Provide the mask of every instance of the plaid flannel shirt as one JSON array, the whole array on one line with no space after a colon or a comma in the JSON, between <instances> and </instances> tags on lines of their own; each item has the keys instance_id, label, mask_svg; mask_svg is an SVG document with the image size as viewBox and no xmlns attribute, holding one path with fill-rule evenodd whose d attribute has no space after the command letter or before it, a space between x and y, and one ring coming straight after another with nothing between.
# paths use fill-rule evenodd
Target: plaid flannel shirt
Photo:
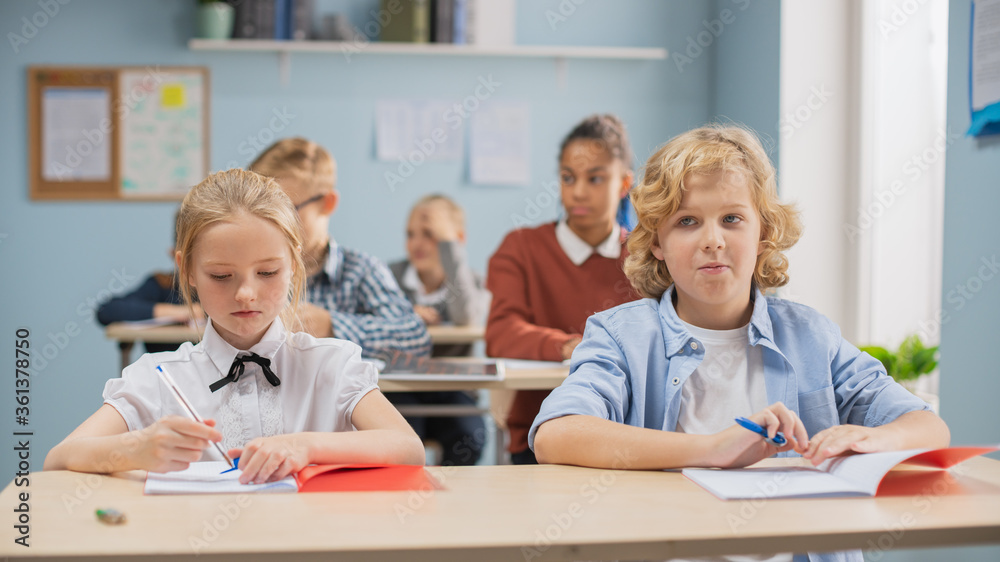
<instances>
[{"instance_id":1,"label":"plaid flannel shirt","mask_svg":"<svg viewBox=\"0 0 1000 562\"><path fill-rule=\"evenodd\" d=\"M331 241L327 259L323 269L308 280L307 289L308 302L330 311L335 337L351 341L361 346L365 357L384 358L395 350L422 355L429 355L431 344L426 327L400 289L387 266L375 258L362 252L344 248Z\"/></svg>"}]
</instances>

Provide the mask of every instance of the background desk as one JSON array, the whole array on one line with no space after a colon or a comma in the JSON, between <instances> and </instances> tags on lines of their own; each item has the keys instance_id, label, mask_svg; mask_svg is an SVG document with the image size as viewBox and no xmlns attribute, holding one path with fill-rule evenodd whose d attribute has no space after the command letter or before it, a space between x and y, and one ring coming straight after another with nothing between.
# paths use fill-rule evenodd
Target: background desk
<instances>
[{"instance_id":1,"label":"background desk","mask_svg":"<svg viewBox=\"0 0 1000 562\"><path fill-rule=\"evenodd\" d=\"M397 409L405 416L465 416L490 414L498 431L503 430L514 390L550 390L559 386L569 374L568 364L550 368L514 369L506 371L504 379L492 381L434 380L390 380L380 379L378 383L381 391L385 393L396 392L474 391L481 390L490 391L490 408L485 409L475 405L432 405L428 404L406 405L397 405ZM498 462L503 456L503 443L498 434Z\"/></svg>"},{"instance_id":2,"label":"background desk","mask_svg":"<svg viewBox=\"0 0 1000 562\"><path fill-rule=\"evenodd\" d=\"M9 485L0 496L6 522L0 526L0 556L87 557L104 560L150 554L143 560L170 561L197 554L210 560L254 561L273 560L517 560L662 559L670 557L812 549L822 551L872 547L905 548L1000 542L1000 461L979 457L958 466L945 489L928 486L920 508L919 496L742 502L718 500L676 472L611 471L549 465L429 468L448 489L442 491L193 496L142 496L142 472L107 477L67 472L31 474L30 549L13 544L16 533L11 522L16 492L26 490ZM124 526L108 526L95 521L94 510L111 506L129 517Z\"/></svg>"},{"instance_id":3,"label":"background desk","mask_svg":"<svg viewBox=\"0 0 1000 562\"><path fill-rule=\"evenodd\" d=\"M485 408L475 405L464 406L451 404L441 405L423 404L397 405L397 410L406 417L429 417L474 416L489 414L489 419L494 431L494 444L496 464L503 464L509 461L506 451L508 436L506 429L506 421L514 395L515 390L550 390L559 386L569 374L569 365L561 365L548 368L508 369L503 380L494 381L428 380L417 380L407 381L379 379L379 388L384 392L474 391L485 390L489 392L489 407ZM456 361L464 360L456 357Z\"/></svg>"},{"instance_id":4,"label":"background desk","mask_svg":"<svg viewBox=\"0 0 1000 562\"><path fill-rule=\"evenodd\" d=\"M135 342L164 343L174 343L179 344L190 341L195 342L200 341L201 331L186 325L173 325L137 328L124 323L113 323L106 326L105 333L106 338L116 341L119 346L121 357L121 371L131 364L131 352Z\"/></svg>"},{"instance_id":5,"label":"background desk","mask_svg":"<svg viewBox=\"0 0 1000 562\"><path fill-rule=\"evenodd\" d=\"M119 345L121 356L121 367L123 371L131 362L131 352L135 342L164 343L171 343L198 342L202 336L200 331L187 325L173 325L153 327L136 328L125 323L111 323L105 329L106 338L116 341ZM485 332L484 326L432 326L427 328L433 344L472 344L483 340Z\"/></svg>"},{"instance_id":6,"label":"background desk","mask_svg":"<svg viewBox=\"0 0 1000 562\"><path fill-rule=\"evenodd\" d=\"M379 380L379 387L384 392L458 391L483 390L550 390L559 386L569 374L569 365L563 364L549 368L507 369L503 379L494 381L430 380ZM463 361L459 357L455 361Z\"/></svg>"}]
</instances>

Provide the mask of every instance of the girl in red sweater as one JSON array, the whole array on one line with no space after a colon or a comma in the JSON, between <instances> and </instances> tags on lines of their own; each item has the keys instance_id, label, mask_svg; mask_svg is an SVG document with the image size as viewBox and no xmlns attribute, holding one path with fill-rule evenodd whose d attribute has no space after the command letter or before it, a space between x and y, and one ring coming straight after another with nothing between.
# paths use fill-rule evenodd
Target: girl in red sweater
<instances>
[{"instance_id":1,"label":"girl in red sweater","mask_svg":"<svg viewBox=\"0 0 1000 562\"><path fill-rule=\"evenodd\" d=\"M632 155L624 126L614 115L594 115L579 123L562 142L559 161L560 191L565 216L557 222L516 230L508 234L488 263L487 287L493 295L485 336L488 356L553 361L567 360L581 339L586 320L592 314L638 298L623 272L622 265L627 256L625 220L628 194L633 182ZM528 447L527 433L548 391L518 391L508 416L511 459L516 464L534 464L536 459Z\"/></svg>"}]
</instances>

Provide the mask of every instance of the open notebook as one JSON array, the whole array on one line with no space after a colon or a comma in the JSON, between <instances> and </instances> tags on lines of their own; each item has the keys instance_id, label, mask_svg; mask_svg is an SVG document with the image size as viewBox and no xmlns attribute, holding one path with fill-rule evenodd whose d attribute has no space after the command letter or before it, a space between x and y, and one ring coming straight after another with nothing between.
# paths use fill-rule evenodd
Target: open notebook
<instances>
[{"instance_id":1,"label":"open notebook","mask_svg":"<svg viewBox=\"0 0 1000 562\"><path fill-rule=\"evenodd\" d=\"M721 499L795 498L857 496L874 496L886 475L896 465L904 463L941 469L946 469L972 457L999 450L997 446L983 447L955 447L940 449L919 449L850 455L831 458L816 467L773 467L730 469L707 469L689 468L682 471L684 475Z\"/></svg>"},{"instance_id":2,"label":"open notebook","mask_svg":"<svg viewBox=\"0 0 1000 562\"><path fill-rule=\"evenodd\" d=\"M252 493L283 493L337 491L386 491L443 489L440 485L422 466L373 464L315 465L308 466L295 475L272 483L244 485L237 482L241 472L237 470L226 472L228 465L223 461L193 462L187 470L165 473L148 472L143 493L148 495Z\"/></svg>"}]
</instances>

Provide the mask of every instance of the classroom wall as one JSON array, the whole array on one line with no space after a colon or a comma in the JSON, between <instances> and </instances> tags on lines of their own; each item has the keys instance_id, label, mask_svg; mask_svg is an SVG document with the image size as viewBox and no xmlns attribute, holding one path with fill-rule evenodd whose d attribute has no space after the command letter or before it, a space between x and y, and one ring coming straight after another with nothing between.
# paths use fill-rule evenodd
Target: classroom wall
<instances>
[{"instance_id":1,"label":"classroom wall","mask_svg":"<svg viewBox=\"0 0 1000 562\"><path fill-rule=\"evenodd\" d=\"M1000 191L997 179L1000 175L1000 135L978 138L963 136L970 123L968 83L970 11L970 0L952 0L950 4L949 27L948 103L947 111L948 129L961 135L946 149L943 280L941 331L942 412L958 443L1000 443L1000 411L996 407L995 397L1000 396L1000 373L998 369L997 339L1000 332L1000 279L988 265L996 266L997 255L1000 251L1000 225L993 219L993 211L1000 208Z\"/></svg>"},{"instance_id":2,"label":"classroom wall","mask_svg":"<svg viewBox=\"0 0 1000 562\"><path fill-rule=\"evenodd\" d=\"M741 122L759 134L776 168L779 166L779 91L781 34L769 32L781 18L781 5L777 2L751 2L747 0L716 0L712 18L706 28L721 29L713 51L714 61L713 83L711 88L713 112L718 120Z\"/></svg>"},{"instance_id":3,"label":"classroom wall","mask_svg":"<svg viewBox=\"0 0 1000 562\"><path fill-rule=\"evenodd\" d=\"M649 61L569 60L563 84L551 59L382 56L292 55L289 85L280 84L277 54L196 52L187 49L197 3L187 0L96 0L61 4L56 15L46 15L38 2L0 2L0 30L22 35L25 20L45 21L16 51L9 43L0 47L0 113L5 134L0 166L7 174L0 195L0 259L5 273L0 294L0 333L8 335L2 355L8 366L14 361L13 341L17 328L28 328L34 356L27 427L14 425L14 377L4 378L0 411L0 473L7 482L15 471L12 431L31 430L31 470L40 470L46 452L99 406L105 380L118 374L120 355L91 315L98 301L137 284L151 270L170 270L171 222L176 202L38 202L27 199L26 70L29 65L206 65L211 71L211 170L246 165L256 153L253 144L266 144L271 137L303 134L327 146L339 161L342 202L330 228L338 241L388 260L404 255L403 224L410 204L425 192L444 191L467 207L471 258L474 268L484 272L488 258L518 216L536 222L555 219L559 206L542 187L556 178L557 145L572 125L591 112L617 112L628 125L638 165L668 137L713 119L717 102L729 118L753 124L777 123L777 77L774 59L745 55L744 65L760 65L760 103L735 104L729 94L715 97L713 87L736 93L735 76L719 75L716 48L735 55L758 43L753 36L778 36L777 2L755 2L679 71L675 60ZM532 177L530 187L471 186L462 163L426 163L395 191L389 191L382 176L395 165L374 161L373 108L378 98L430 98L460 101L472 94L481 76L500 82L493 99L525 101L531 105ZM727 4L744 5L730 0L707 2L636 0L625 3L569 0L518 1L517 40L522 44L653 46L681 52ZM363 28L378 0L323 0L321 11L346 10L355 25ZM275 111L286 116L278 131L271 127Z\"/></svg>"},{"instance_id":4,"label":"classroom wall","mask_svg":"<svg viewBox=\"0 0 1000 562\"><path fill-rule=\"evenodd\" d=\"M997 179L1000 175L1000 136L973 138L964 135L970 124L969 82L970 0L951 0L949 5L947 129L958 136L946 150L945 173L942 310L941 318L927 320L928 330L941 330L940 386L941 412L951 431L953 445L1000 443L1000 412L995 404L1000 394L999 357L997 342L1000 331L1000 278L986 264L995 262L1000 251L1000 225L993 217L1000 206L1000 192ZM1000 546L989 546L882 553L877 550L866 554L869 562L936 562L942 560L957 562L993 562L1000 559Z\"/></svg>"}]
</instances>

